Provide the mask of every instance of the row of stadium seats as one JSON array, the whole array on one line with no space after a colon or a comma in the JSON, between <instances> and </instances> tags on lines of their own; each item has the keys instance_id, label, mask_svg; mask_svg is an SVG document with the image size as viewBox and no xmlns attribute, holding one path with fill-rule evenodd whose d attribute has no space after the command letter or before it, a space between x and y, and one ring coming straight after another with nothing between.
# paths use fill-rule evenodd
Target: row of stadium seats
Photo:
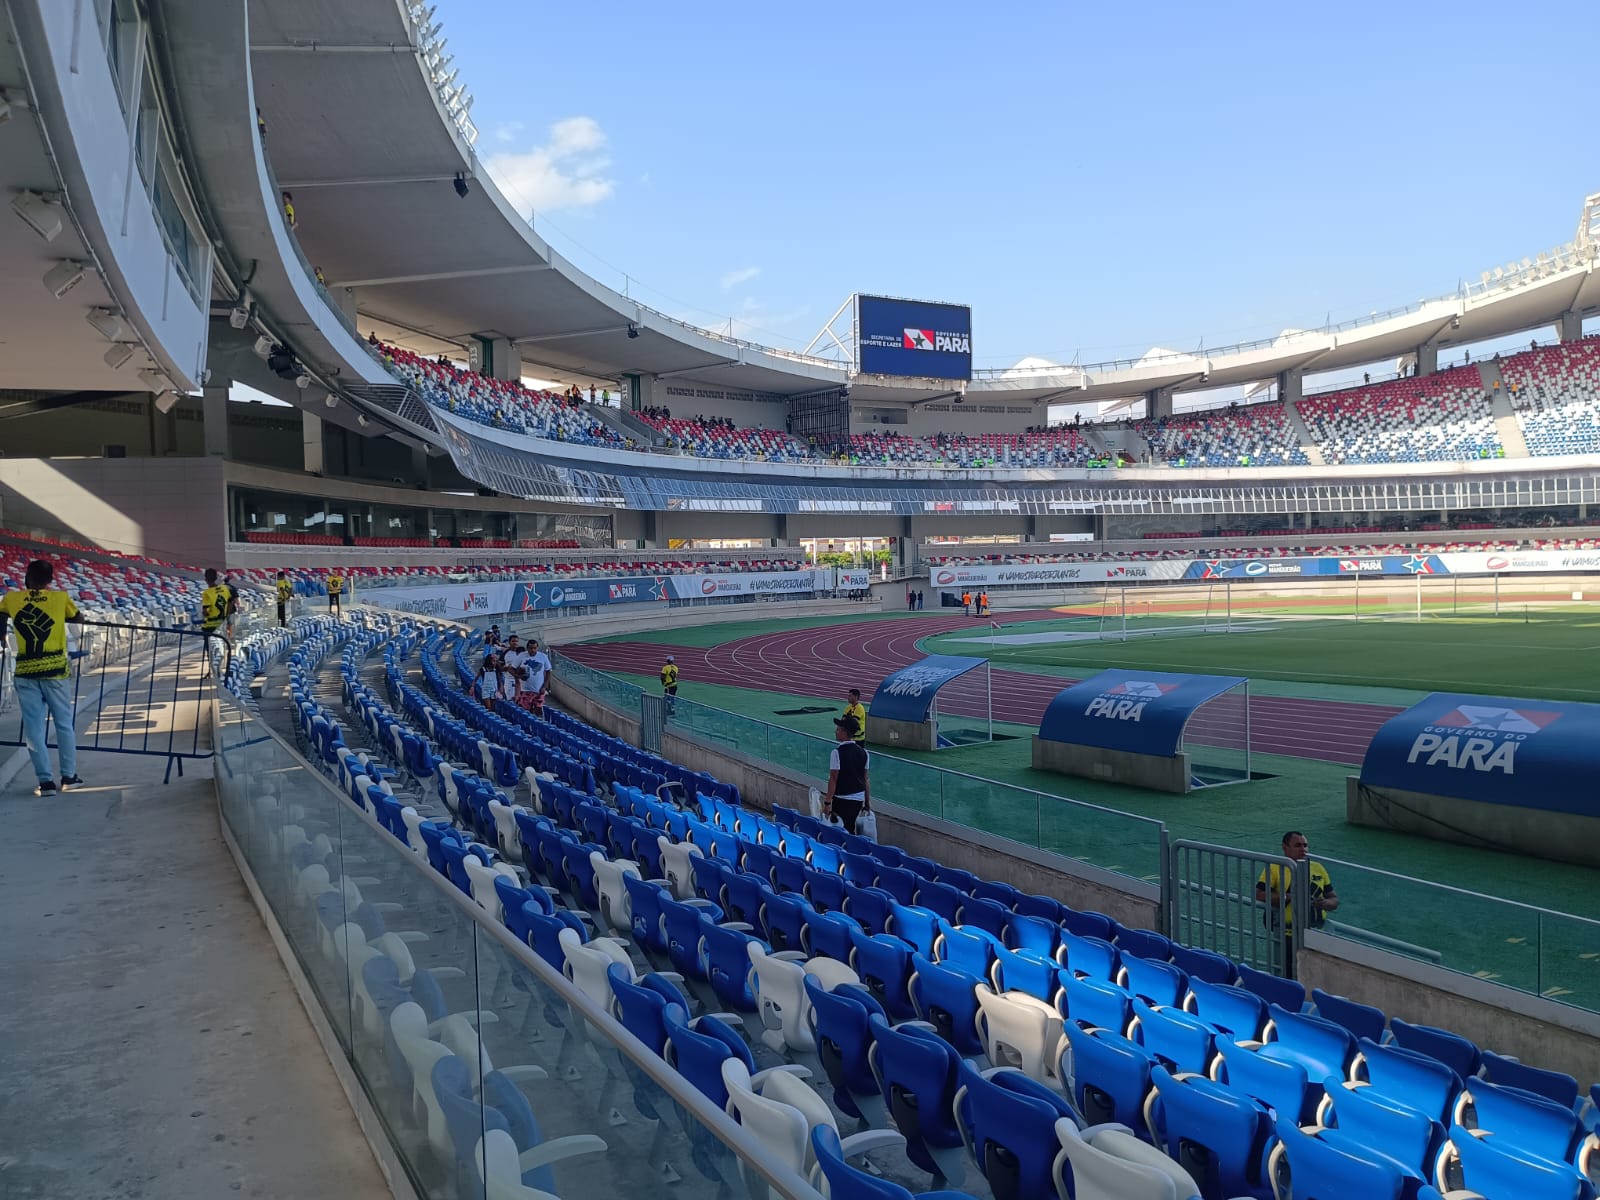
<instances>
[{"instance_id":1,"label":"row of stadium seats","mask_svg":"<svg viewBox=\"0 0 1600 1200\"><path fill-rule=\"evenodd\" d=\"M1593 453L1600 452L1600 374L1600 340L1589 338L1518 354L1502 362L1501 371L1530 454L1537 456Z\"/></svg>"},{"instance_id":2,"label":"row of stadium seats","mask_svg":"<svg viewBox=\"0 0 1600 1200\"><path fill-rule=\"evenodd\" d=\"M1152 561L1195 558L1218 559L1246 558L1255 559L1309 557L1368 557L1417 553L1434 553L1508 551L1523 548L1525 543L1498 540L1462 542L1418 541L1379 543L1285 546L1263 545L1147 550L1047 554L927 555L924 561L935 566L1020 565L1093 561ZM1592 549L1600 547L1600 539L1533 539L1527 545L1539 549Z\"/></svg>"},{"instance_id":3,"label":"row of stadium seats","mask_svg":"<svg viewBox=\"0 0 1600 1200\"><path fill-rule=\"evenodd\" d=\"M1471 365L1305 397L1296 408L1327 464L1457 461L1505 457L1479 366ZM1095 450L1078 425L1017 434L941 434L918 438L894 433L851 434L845 441L813 445L778 430L640 414L672 447L710 458L789 462L818 459L872 466L916 466L1062 468L1110 464L1115 457ZM1497 362L1532 455L1588 453L1600 445L1600 350L1593 338L1529 351ZM385 361L431 403L490 426L582 444L623 445L627 440L569 397L530 389L422 358L396 347L381 346ZM1179 468L1302 465L1309 463L1283 403L1272 401L1136 422L1132 427L1153 460Z\"/></svg>"},{"instance_id":4,"label":"row of stadium seats","mask_svg":"<svg viewBox=\"0 0 1600 1200\"><path fill-rule=\"evenodd\" d=\"M486 775L475 777L411 750L413 771L437 774L441 798L467 829L448 839L391 814L384 825L667 1058L693 1084L761 1131L762 1100L799 1109L814 1164L840 1195L867 1194L827 1135L844 1117L898 1130L910 1162L942 1185L976 1165L995 1197L1075 1196L1272 1196L1278 1180L1294 1195L1421 1195L1423 1186L1464 1186L1490 1197L1593 1196L1586 1174L1595 1149L1575 1080L1481 1052L1465 1040L1318 992L1313 1013L1299 987L1112 922L881 847L780 810L768 819L709 789L684 789L681 807L623 780L638 753L562 714L550 732L521 712L485 713L456 688L435 692L445 711L402 680L387 649L389 686L434 730L445 716L520 739L539 731L594 748L584 776L529 775L531 812L498 789L519 778L510 751L479 740ZM788 1061L819 1050L833 1096L763 1083L787 1072L755 1072L753 1050L780 1050ZM749 1041L716 1014L689 1020L690 995L761 1019L763 1036ZM1157 1182L1128 1163L1171 1179L1179 1190L1085 1190L1097 1170L1121 1170L1120 1187ZM1120 1122L1130 1143L1106 1142L1106 1162L1071 1141L1099 1145L1106 1121ZM426 682L444 685L431 639L422 662ZM639 972L635 958L679 969L679 979ZM622 955L589 925L632 941ZM341 756L326 733L318 749L330 764ZM468 669L466 644L455 645L457 677ZM1168 1151L1167 1170L1139 1150Z\"/></svg>"}]
</instances>

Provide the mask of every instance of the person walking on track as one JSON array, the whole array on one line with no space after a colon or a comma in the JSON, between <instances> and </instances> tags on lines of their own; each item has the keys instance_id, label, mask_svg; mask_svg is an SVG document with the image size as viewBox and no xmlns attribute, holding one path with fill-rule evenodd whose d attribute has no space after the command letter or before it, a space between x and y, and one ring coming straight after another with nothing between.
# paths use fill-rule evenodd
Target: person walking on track
<instances>
[{"instance_id":1,"label":"person walking on track","mask_svg":"<svg viewBox=\"0 0 1600 1200\"><path fill-rule=\"evenodd\" d=\"M7 592L0 600L0 653L5 652L7 628L15 632L17 641L14 684L22 717L24 738L37 779L36 796L54 795L58 789L49 758L47 720L54 723L61 774L60 790L65 791L83 784L76 772L76 732L66 625L84 620L66 591L52 589L53 565L46 560L33 560L26 569L24 590Z\"/></svg>"}]
</instances>

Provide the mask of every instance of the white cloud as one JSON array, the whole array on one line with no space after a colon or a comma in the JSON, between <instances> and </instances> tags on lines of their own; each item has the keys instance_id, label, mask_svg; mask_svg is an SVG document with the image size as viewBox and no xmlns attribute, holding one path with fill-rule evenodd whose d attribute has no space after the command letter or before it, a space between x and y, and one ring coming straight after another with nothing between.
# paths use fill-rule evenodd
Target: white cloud
<instances>
[{"instance_id":1,"label":"white cloud","mask_svg":"<svg viewBox=\"0 0 1600 1200\"><path fill-rule=\"evenodd\" d=\"M522 133L524 126L521 121L510 121L497 126L492 135L495 141L502 143L512 143Z\"/></svg>"},{"instance_id":2,"label":"white cloud","mask_svg":"<svg viewBox=\"0 0 1600 1200\"><path fill-rule=\"evenodd\" d=\"M593 118L581 116L563 119L550 126L546 143L526 151L496 153L484 161L490 174L518 208L530 207L535 213L594 206L611 197L615 182L609 177L610 159L605 155L606 133Z\"/></svg>"},{"instance_id":3,"label":"white cloud","mask_svg":"<svg viewBox=\"0 0 1600 1200\"><path fill-rule=\"evenodd\" d=\"M751 281L760 275L761 271L760 267L752 265L730 271L724 274L719 281L722 289L727 290Z\"/></svg>"}]
</instances>

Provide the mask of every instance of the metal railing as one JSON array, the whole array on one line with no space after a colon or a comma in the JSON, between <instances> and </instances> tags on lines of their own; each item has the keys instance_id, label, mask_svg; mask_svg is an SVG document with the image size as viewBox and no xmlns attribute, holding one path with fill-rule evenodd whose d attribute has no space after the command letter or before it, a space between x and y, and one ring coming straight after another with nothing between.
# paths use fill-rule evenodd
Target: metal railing
<instances>
[{"instance_id":1,"label":"metal railing","mask_svg":"<svg viewBox=\"0 0 1600 1200\"><path fill-rule=\"evenodd\" d=\"M483 1183L473 1154L461 1155L444 1121L418 1121L414 1098L433 1084L396 1068L393 1052L401 1025L393 1005L408 1002L410 993L383 994L382 946L366 943L354 910L370 903L382 907L384 925L409 951L407 963L437 986L449 1014L417 1036L479 1045L484 1053L460 1058L468 1105L484 1110L472 1122L493 1131L483 1084L498 1066L496 1083L522 1090L543 1135L539 1145L566 1200L659 1194L663 1180L678 1180L673 1194L709 1198L758 1186L788 1200L818 1200L818 1194L591 999L482 910L337 788L272 729L224 694L217 699L217 795L223 823L236 857L280 929L315 1005L365 1095L418 1195L482 1194ZM308 844L323 856L308 867L296 849Z\"/></svg>"},{"instance_id":2,"label":"metal railing","mask_svg":"<svg viewBox=\"0 0 1600 1200\"><path fill-rule=\"evenodd\" d=\"M167 759L166 781L175 769L182 776L184 759L210 759L214 752L207 725L209 680L225 678L232 659L232 645L225 637L196 630L84 620L78 627L77 648L69 655L72 710L77 720L89 717L86 728L74 731L76 750L160 757ZM0 708L10 706L14 693L14 657L6 647ZM20 717L13 734L0 736L0 745L20 746L28 744ZM46 749L59 749L60 731L47 717Z\"/></svg>"}]
</instances>

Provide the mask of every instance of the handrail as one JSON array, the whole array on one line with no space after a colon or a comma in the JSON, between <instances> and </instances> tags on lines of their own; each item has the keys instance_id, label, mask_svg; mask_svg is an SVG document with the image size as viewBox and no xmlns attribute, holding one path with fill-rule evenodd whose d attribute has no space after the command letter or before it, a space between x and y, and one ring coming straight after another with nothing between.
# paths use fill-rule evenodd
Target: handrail
<instances>
[{"instance_id":1,"label":"handrail","mask_svg":"<svg viewBox=\"0 0 1600 1200\"><path fill-rule=\"evenodd\" d=\"M753 1166L779 1195L794 1200L821 1200L819 1193L770 1154L767 1148L728 1116L586 994L517 939L504 926L491 921L483 909L440 876L422 857L402 847L370 811L356 806L322 772L262 719L252 715L231 696L223 694L218 703L232 706L248 721L254 722L326 792L338 808L340 819L364 821L378 841L437 893L435 899L452 906L495 942L589 1025L613 1045L678 1104L705 1126L743 1162Z\"/></svg>"}]
</instances>

